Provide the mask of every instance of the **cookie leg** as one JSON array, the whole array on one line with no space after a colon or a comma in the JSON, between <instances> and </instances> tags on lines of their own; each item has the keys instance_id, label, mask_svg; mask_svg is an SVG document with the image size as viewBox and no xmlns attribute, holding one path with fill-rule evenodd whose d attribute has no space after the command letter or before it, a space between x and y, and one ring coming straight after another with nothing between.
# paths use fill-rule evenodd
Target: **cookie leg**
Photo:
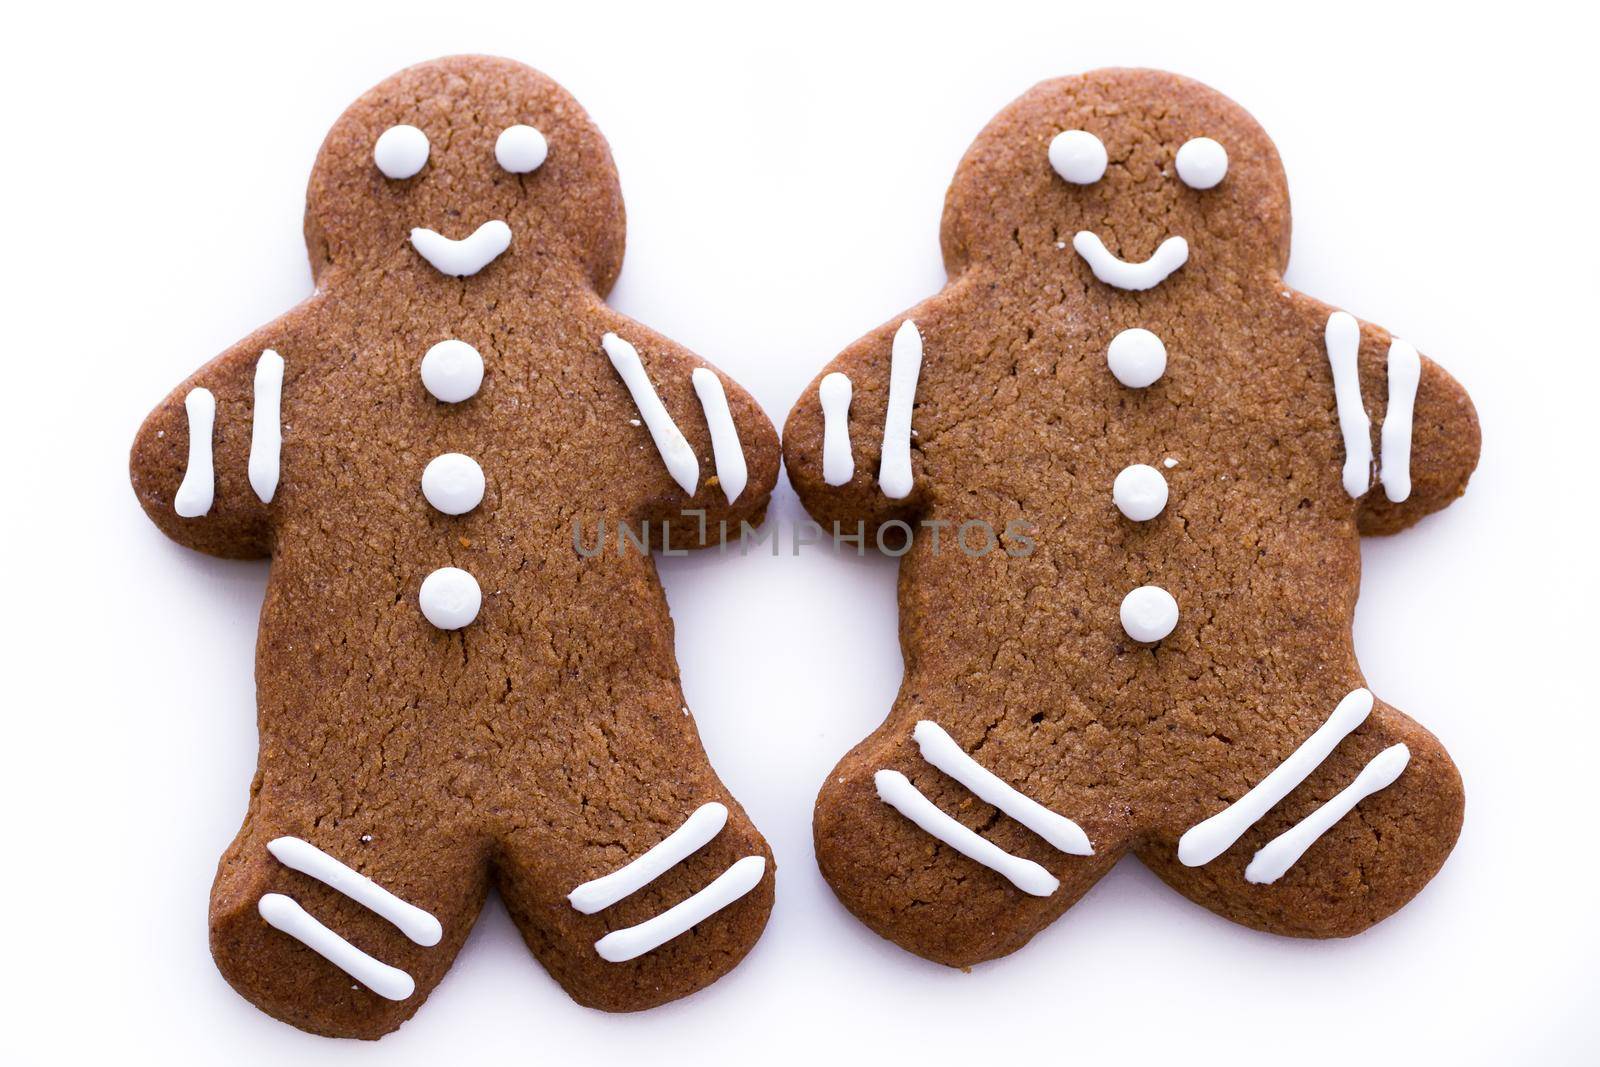
<instances>
[{"instance_id":1,"label":"cookie leg","mask_svg":"<svg viewBox=\"0 0 1600 1067\"><path fill-rule=\"evenodd\" d=\"M210 936L213 955L225 978L241 995L272 1016L307 1031L325 1036L376 1039L398 1027L417 1010L449 967L481 908L488 886L486 849L471 835L440 828L423 832L417 811L358 818L270 816L258 797L238 836L222 858L211 896Z\"/></svg>"},{"instance_id":2,"label":"cookie leg","mask_svg":"<svg viewBox=\"0 0 1600 1067\"><path fill-rule=\"evenodd\" d=\"M964 967L1014 952L1078 900L1127 850L1127 835L1106 823L1083 818L1086 796L1063 777L1047 782L1022 772L1003 752L984 749L972 758L970 739L930 731L916 717L899 714L844 758L823 785L814 813L815 848L822 873L844 905L873 931L918 955L949 966ZM974 765L999 778L1000 786L973 770Z\"/></svg>"},{"instance_id":3,"label":"cookie leg","mask_svg":"<svg viewBox=\"0 0 1600 1067\"><path fill-rule=\"evenodd\" d=\"M1413 898L1441 867L1457 839L1463 818L1463 790L1457 770L1437 738L1402 714L1379 701L1365 724L1343 741L1307 780L1213 861L1191 868L1179 861L1176 833L1168 832L1142 842L1136 850L1140 859L1175 889L1219 915L1255 929L1292 936L1323 938L1353 936L1390 915Z\"/></svg>"},{"instance_id":4,"label":"cookie leg","mask_svg":"<svg viewBox=\"0 0 1600 1067\"><path fill-rule=\"evenodd\" d=\"M764 927L773 903L774 867L767 843L718 781L697 746L690 755L663 739L640 762L628 759L621 734L613 740L612 763L586 768L592 780L563 783L578 788L567 798L545 788L538 811L513 820L501 830L493 862L497 888L533 954L579 1004L607 1011L626 1012L647 1009L696 992L726 974L751 950ZM660 754L677 751L678 767L663 768Z\"/></svg>"}]
</instances>

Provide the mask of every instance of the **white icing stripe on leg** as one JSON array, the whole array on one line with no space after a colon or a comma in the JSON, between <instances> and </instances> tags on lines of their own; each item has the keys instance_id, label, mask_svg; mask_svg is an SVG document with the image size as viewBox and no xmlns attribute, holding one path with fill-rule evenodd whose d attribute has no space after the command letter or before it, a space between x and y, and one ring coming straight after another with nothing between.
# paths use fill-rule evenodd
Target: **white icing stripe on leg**
<instances>
[{"instance_id":1,"label":"white icing stripe on leg","mask_svg":"<svg viewBox=\"0 0 1600 1067\"><path fill-rule=\"evenodd\" d=\"M1346 455L1342 476L1344 488L1351 497L1360 497L1370 489L1372 452L1369 418L1361 400L1358 359L1360 335L1357 320L1346 312L1336 311L1331 314L1325 327L1325 343L1334 381L1337 409Z\"/></svg>"},{"instance_id":2,"label":"white icing stripe on leg","mask_svg":"<svg viewBox=\"0 0 1600 1067\"><path fill-rule=\"evenodd\" d=\"M908 319L898 328L892 343L889 392L881 453L879 484L885 494L892 499L903 499L913 489L913 475L910 458L910 445L912 414L923 354L922 338L914 322Z\"/></svg>"},{"instance_id":3,"label":"white icing stripe on leg","mask_svg":"<svg viewBox=\"0 0 1600 1067\"><path fill-rule=\"evenodd\" d=\"M1185 832L1178 843L1178 857L1183 864L1193 867L1206 864L1222 854L1265 814L1304 781L1348 734L1366 720L1373 706L1374 697L1366 688L1359 688L1347 695L1324 723L1285 760L1236 802Z\"/></svg>"},{"instance_id":4,"label":"white icing stripe on leg","mask_svg":"<svg viewBox=\"0 0 1600 1067\"><path fill-rule=\"evenodd\" d=\"M824 416L823 475L826 485L837 486L849 482L853 477L855 468L849 431L848 416L853 390L851 379L838 371L824 377L819 385L819 398Z\"/></svg>"},{"instance_id":5,"label":"white icing stripe on leg","mask_svg":"<svg viewBox=\"0 0 1600 1067\"><path fill-rule=\"evenodd\" d=\"M271 503L279 481L282 433L281 422L281 394L284 375L284 361L276 351L267 348L258 359L254 382L251 447L248 462L249 482L262 503Z\"/></svg>"},{"instance_id":6,"label":"white icing stripe on leg","mask_svg":"<svg viewBox=\"0 0 1600 1067\"><path fill-rule=\"evenodd\" d=\"M1188 244L1184 238L1176 236L1167 237L1145 262L1135 263L1124 261L1110 252L1099 237L1091 231L1080 231L1074 235L1073 247L1088 264L1096 278L1104 283L1123 290L1142 291L1155 287L1187 262Z\"/></svg>"},{"instance_id":7,"label":"white icing stripe on leg","mask_svg":"<svg viewBox=\"0 0 1600 1067\"><path fill-rule=\"evenodd\" d=\"M404 971L383 963L359 949L315 919L290 897L270 892L259 899L258 912L268 924L301 942L376 994L390 1000L402 1001L410 997L415 990L415 981Z\"/></svg>"},{"instance_id":8,"label":"white icing stripe on leg","mask_svg":"<svg viewBox=\"0 0 1600 1067\"><path fill-rule=\"evenodd\" d=\"M363 875L303 839L285 835L273 840L267 846L272 855L286 866L320 881L367 908L394 925L412 941L426 947L437 945L442 937L442 925L433 915L403 900Z\"/></svg>"},{"instance_id":9,"label":"white icing stripe on leg","mask_svg":"<svg viewBox=\"0 0 1600 1067\"><path fill-rule=\"evenodd\" d=\"M1411 491L1410 466L1415 395L1420 381L1420 357L1415 348L1402 340L1392 340L1388 354L1388 402L1380 435L1381 441L1380 476L1388 501L1399 503L1407 499Z\"/></svg>"},{"instance_id":10,"label":"white icing stripe on leg","mask_svg":"<svg viewBox=\"0 0 1600 1067\"><path fill-rule=\"evenodd\" d=\"M879 797L923 830L967 857L999 873L1025 892L1035 896L1048 897L1059 887L1059 881L1039 864L1004 851L939 809L900 772L880 769L874 777Z\"/></svg>"},{"instance_id":11,"label":"white icing stripe on leg","mask_svg":"<svg viewBox=\"0 0 1600 1067\"><path fill-rule=\"evenodd\" d=\"M721 380L717 374L706 368L696 368L692 374L692 382L706 418L711 437L716 474L729 504L733 504L747 486L748 474L746 460Z\"/></svg>"},{"instance_id":12,"label":"white icing stripe on leg","mask_svg":"<svg viewBox=\"0 0 1600 1067\"><path fill-rule=\"evenodd\" d=\"M1078 856L1093 856L1092 845L1084 831L1073 820L1052 811L1014 788L977 762L934 722L923 719L916 724L913 734L926 761L966 787L981 799L995 807L1044 839L1059 851Z\"/></svg>"},{"instance_id":13,"label":"white icing stripe on leg","mask_svg":"<svg viewBox=\"0 0 1600 1067\"><path fill-rule=\"evenodd\" d=\"M594 914L625 898L656 879L712 840L726 824L728 812L724 804L713 802L703 805L690 815L679 828L638 857L612 873L579 885L567 897L576 910L585 914Z\"/></svg>"},{"instance_id":14,"label":"white icing stripe on leg","mask_svg":"<svg viewBox=\"0 0 1600 1067\"><path fill-rule=\"evenodd\" d=\"M188 425L188 457L184 476L174 498L174 509L179 516L189 518L204 516L211 508L214 498L213 435L216 407L215 397L208 389L198 387L190 390L184 401Z\"/></svg>"},{"instance_id":15,"label":"white icing stripe on leg","mask_svg":"<svg viewBox=\"0 0 1600 1067\"><path fill-rule=\"evenodd\" d=\"M706 887L680 903L641 924L609 933L595 943L596 952L608 962L621 963L638 957L685 933L694 926L740 899L756 887L764 875L767 860L761 856L748 856L737 861Z\"/></svg>"},{"instance_id":16,"label":"white icing stripe on leg","mask_svg":"<svg viewBox=\"0 0 1600 1067\"><path fill-rule=\"evenodd\" d=\"M665 408L644 369L635 346L612 333L606 333L602 339L602 346L627 388L671 476L692 497L698 485L699 470L698 461L691 447Z\"/></svg>"},{"instance_id":17,"label":"white icing stripe on leg","mask_svg":"<svg viewBox=\"0 0 1600 1067\"><path fill-rule=\"evenodd\" d=\"M1256 853L1245 872L1246 881L1258 884L1270 884L1285 874L1321 836L1368 796L1393 784L1409 763L1409 748L1403 744L1397 744L1382 751L1368 763L1349 786L1289 830L1274 839Z\"/></svg>"}]
</instances>

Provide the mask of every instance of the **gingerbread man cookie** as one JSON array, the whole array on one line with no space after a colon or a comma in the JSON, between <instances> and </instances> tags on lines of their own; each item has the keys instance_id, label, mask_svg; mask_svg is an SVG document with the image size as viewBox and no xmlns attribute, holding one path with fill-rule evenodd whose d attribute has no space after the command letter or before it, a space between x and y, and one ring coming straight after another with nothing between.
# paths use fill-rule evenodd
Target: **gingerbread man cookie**
<instances>
[{"instance_id":1,"label":"gingerbread man cookie","mask_svg":"<svg viewBox=\"0 0 1600 1067\"><path fill-rule=\"evenodd\" d=\"M1456 769L1434 736L1368 691L1351 647L1361 534L1395 533L1462 493L1480 448L1475 412L1462 387L1407 343L1283 286L1290 226L1286 182L1273 143L1240 107L1193 81L1154 71L1108 70L1041 84L1003 111L968 150L949 191L941 230L948 288L846 349L804 395L784 429L786 469L816 520L893 545L914 533L898 582L905 679L888 721L844 758L822 787L813 822L819 865L844 904L878 933L927 958L960 967L1012 952L1069 907L1128 851L1180 892L1222 916L1264 931L1311 937L1354 935L1403 906L1440 868L1460 829L1464 797Z\"/></svg>"},{"instance_id":2,"label":"gingerbread man cookie","mask_svg":"<svg viewBox=\"0 0 1600 1067\"><path fill-rule=\"evenodd\" d=\"M608 146L579 105L548 77L508 60L460 56L410 68L375 87L342 115L323 143L310 181L305 229L317 290L307 301L211 361L151 413L132 448L133 487L150 518L177 542L219 557L272 557L257 647L260 760L243 828L221 861L210 904L212 953L230 984L268 1013L317 1034L375 1038L402 1024L443 977L493 884L540 963L581 1003L615 1012L646 1008L692 993L731 969L755 943L772 905L771 852L708 764L680 688L670 615L646 545L692 547L762 518L779 462L777 435L752 397L712 367L602 303L622 263L624 211Z\"/></svg>"}]
</instances>

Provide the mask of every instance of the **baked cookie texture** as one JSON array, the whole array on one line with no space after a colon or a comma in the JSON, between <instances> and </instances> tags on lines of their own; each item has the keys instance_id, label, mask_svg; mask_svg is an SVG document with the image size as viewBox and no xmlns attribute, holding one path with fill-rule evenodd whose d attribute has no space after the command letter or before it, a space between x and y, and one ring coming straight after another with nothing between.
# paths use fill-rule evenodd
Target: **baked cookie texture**
<instances>
[{"instance_id":1,"label":"baked cookie texture","mask_svg":"<svg viewBox=\"0 0 1600 1067\"><path fill-rule=\"evenodd\" d=\"M1410 718L1369 694L1351 646L1361 535L1397 533L1461 495L1479 456L1479 429L1469 396L1443 370L1385 332L1284 286L1291 223L1285 179L1275 147L1251 117L1224 96L1185 78L1149 70L1104 70L1040 84L998 114L966 153L948 193L941 232L948 287L845 349L804 393L783 430L786 469L805 506L821 524L903 540L904 524L946 523L937 549L925 524L901 564L898 590L905 678L888 720L844 758L822 786L814 815L819 866L844 905L879 934L928 959L961 967L1015 951L1076 901L1129 851L1177 890L1219 915L1259 930L1308 938L1355 935L1405 905L1441 867L1462 825L1463 784L1440 742ZM889 416L892 365L915 390L910 435ZM983 554L988 535L973 526L967 553L952 542L964 522L1026 532ZM900 485L884 442L910 454L909 477Z\"/></svg>"},{"instance_id":2,"label":"baked cookie texture","mask_svg":"<svg viewBox=\"0 0 1600 1067\"><path fill-rule=\"evenodd\" d=\"M212 952L227 981L264 1011L313 1033L375 1039L410 1018L447 970L493 885L542 966L580 1003L613 1012L645 1009L696 991L737 965L761 933L773 899L769 848L708 763L681 691L668 609L649 551L618 551L617 523L688 548L762 518L780 463L777 434L752 397L701 359L604 305L624 253L624 208L608 145L577 102L549 78L512 61L468 55L410 67L360 97L328 132L310 179L305 229L316 286L311 298L208 363L151 412L132 447L132 485L151 520L177 542L216 556L272 559L256 654L260 755L244 825L220 862L209 910ZM568 894L650 853L649 866L586 888L585 911ZM640 371L663 410L630 394L626 367Z\"/></svg>"}]
</instances>

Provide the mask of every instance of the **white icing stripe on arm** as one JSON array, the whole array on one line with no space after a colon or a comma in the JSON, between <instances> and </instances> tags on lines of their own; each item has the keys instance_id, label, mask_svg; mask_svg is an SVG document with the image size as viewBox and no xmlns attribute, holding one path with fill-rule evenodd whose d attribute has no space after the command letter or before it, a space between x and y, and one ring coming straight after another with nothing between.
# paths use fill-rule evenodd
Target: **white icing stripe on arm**
<instances>
[{"instance_id":1,"label":"white icing stripe on arm","mask_svg":"<svg viewBox=\"0 0 1600 1067\"><path fill-rule=\"evenodd\" d=\"M1223 853L1266 813L1304 781L1327 757L1342 739L1364 722L1372 710L1374 699L1370 691L1360 687L1347 695L1324 723L1285 760L1235 803L1186 831L1178 843L1178 857L1184 865L1192 867L1208 863Z\"/></svg>"},{"instance_id":2,"label":"white icing stripe on arm","mask_svg":"<svg viewBox=\"0 0 1600 1067\"><path fill-rule=\"evenodd\" d=\"M903 773L886 769L876 772L875 782L880 798L926 832L971 859L997 872L1025 892L1038 897L1051 896L1059 886L1059 881L1039 864L1004 851L941 810L916 788Z\"/></svg>"},{"instance_id":3,"label":"white icing stripe on arm","mask_svg":"<svg viewBox=\"0 0 1600 1067\"><path fill-rule=\"evenodd\" d=\"M1359 326L1355 318L1342 310L1331 313L1325 328L1325 342L1334 380L1337 412L1343 437L1346 456L1342 474L1344 488L1351 497L1360 497L1370 489L1371 452L1370 421L1361 399L1358 362Z\"/></svg>"},{"instance_id":4,"label":"white icing stripe on arm","mask_svg":"<svg viewBox=\"0 0 1600 1067\"><path fill-rule=\"evenodd\" d=\"M892 499L903 499L913 489L913 476L910 458L910 442L912 414L923 354L922 338L914 322L908 319L897 330L892 343L889 393L880 462L879 483L884 493Z\"/></svg>"},{"instance_id":5,"label":"white icing stripe on arm","mask_svg":"<svg viewBox=\"0 0 1600 1067\"><path fill-rule=\"evenodd\" d=\"M734 503L746 487L748 479L746 460L721 380L716 373L704 367L693 370L692 382L706 418L711 437L716 474L729 504Z\"/></svg>"},{"instance_id":6,"label":"white icing stripe on arm","mask_svg":"<svg viewBox=\"0 0 1600 1067\"><path fill-rule=\"evenodd\" d=\"M625 898L656 879L713 839L727 823L728 811L722 803L712 802L701 806L676 830L641 855L612 873L579 885L567 896L573 907L582 914L594 914Z\"/></svg>"},{"instance_id":7,"label":"white icing stripe on arm","mask_svg":"<svg viewBox=\"0 0 1600 1067\"><path fill-rule=\"evenodd\" d=\"M1104 283L1123 290L1142 291L1155 287L1187 262L1188 242L1180 236L1171 236L1164 240L1147 260L1141 263L1129 263L1112 254L1094 232L1085 230L1077 232L1073 239L1073 247L1088 264L1096 278Z\"/></svg>"},{"instance_id":8,"label":"white icing stripe on arm","mask_svg":"<svg viewBox=\"0 0 1600 1067\"><path fill-rule=\"evenodd\" d=\"M213 433L216 409L215 397L208 389L198 387L190 390L184 401L189 435L187 464L183 478L174 498L174 509L179 516L186 518L200 517L208 513L214 501Z\"/></svg>"},{"instance_id":9,"label":"white icing stripe on arm","mask_svg":"<svg viewBox=\"0 0 1600 1067\"><path fill-rule=\"evenodd\" d=\"M670 474L685 492L692 496L697 488L699 473L698 460L689 444L665 408L644 369L637 351L632 344L609 332L602 337L602 346L626 386Z\"/></svg>"},{"instance_id":10,"label":"white icing stripe on arm","mask_svg":"<svg viewBox=\"0 0 1600 1067\"><path fill-rule=\"evenodd\" d=\"M1410 754L1407 745L1397 744L1382 751L1366 765L1351 784L1296 825L1270 842L1256 853L1245 872L1246 881L1258 884L1270 884L1285 874L1323 834L1352 810L1363 799L1393 783L1408 765Z\"/></svg>"},{"instance_id":11,"label":"white icing stripe on arm","mask_svg":"<svg viewBox=\"0 0 1600 1067\"><path fill-rule=\"evenodd\" d=\"M819 398L824 416L823 475L825 483L831 486L843 485L853 478L855 468L849 431L848 414L853 392L852 382L848 376L838 372L833 372L824 377L819 385Z\"/></svg>"},{"instance_id":12,"label":"white icing stripe on arm","mask_svg":"<svg viewBox=\"0 0 1600 1067\"><path fill-rule=\"evenodd\" d=\"M255 371L252 417L252 434L248 465L249 482L258 497L264 504L272 501L279 481L282 433L281 422L281 395L284 373L284 361L276 351L267 348L260 357Z\"/></svg>"},{"instance_id":13,"label":"white icing stripe on arm","mask_svg":"<svg viewBox=\"0 0 1600 1067\"><path fill-rule=\"evenodd\" d=\"M1062 853L1083 856L1093 855L1092 845L1084 831L1072 820L1050 810L1005 782L978 763L933 721L922 720L914 727L913 735L926 761L969 789L976 795L1037 834Z\"/></svg>"},{"instance_id":14,"label":"white icing stripe on arm","mask_svg":"<svg viewBox=\"0 0 1600 1067\"><path fill-rule=\"evenodd\" d=\"M512 237L510 227L502 220L491 220L484 223L470 236L460 239L447 238L433 230L419 227L411 230L410 241L417 252L429 263L443 274L456 277L470 276L479 272L508 248Z\"/></svg>"},{"instance_id":15,"label":"white icing stripe on arm","mask_svg":"<svg viewBox=\"0 0 1600 1067\"><path fill-rule=\"evenodd\" d=\"M392 1001L402 1001L410 997L415 989L414 979L404 971L383 963L359 949L315 919L291 898L281 894L269 893L260 898L257 911L268 924L301 942L376 994Z\"/></svg>"},{"instance_id":16,"label":"white icing stripe on arm","mask_svg":"<svg viewBox=\"0 0 1600 1067\"><path fill-rule=\"evenodd\" d=\"M1420 357L1416 349L1406 342L1396 339L1391 342L1388 354L1388 402L1381 430L1380 476L1388 501L1399 503L1407 499L1411 491L1410 466L1415 395L1420 381Z\"/></svg>"},{"instance_id":17,"label":"white icing stripe on arm","mask_svg":"<svg viewBox=\"0 0 1600 1067\"><path fill-rule=\"evenodd\" d=\"M668 910L639 925L611 932L597 941L595 947L598 954L608 962L621 963L638 957L685 933L694 926L740 899L756 887L764 875L767 860L761 856L748 856L737 861L706 887Z\"/></svg>"},{"instance_id":18,"label":"white icing stripe on arm","mask_svg":"<svg viewBox=\"0 0 1600 1067\"><path fill-rule=\"evenodd\" d=\"M426 947L437 945L442 937L442 925L433 915L399 898L373 881L303 839L285 835L273 840L267 846L272 855L286 866L318 880L367 908L394 925L412 941Z\"/></svg>"}]
</instances>

